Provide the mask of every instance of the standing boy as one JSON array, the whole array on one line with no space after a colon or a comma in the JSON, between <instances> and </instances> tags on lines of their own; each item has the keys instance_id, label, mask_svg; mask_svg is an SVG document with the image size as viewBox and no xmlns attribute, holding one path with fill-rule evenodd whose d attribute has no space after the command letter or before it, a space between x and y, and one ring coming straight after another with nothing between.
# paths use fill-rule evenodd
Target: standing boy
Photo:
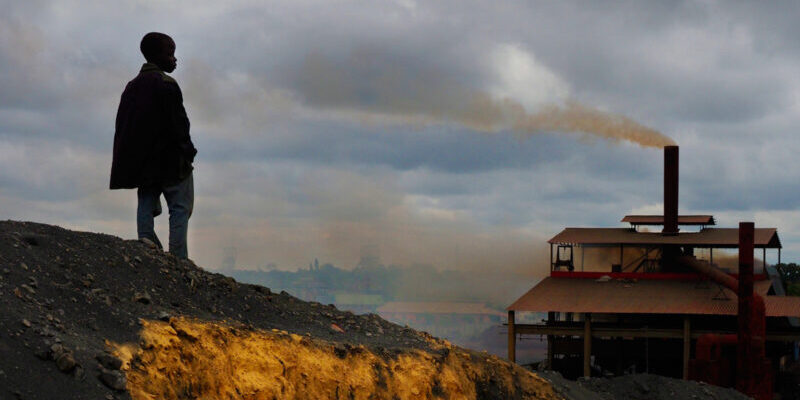
<instances>
[{"instance_id":1,"label":"standing boy","mask_svg":"<svg viewBox=\"0 0 800 400\"><path fill-rule=\"evenodd\" d=\"M166 74L176 69L175 42L167 34L152 32L143 37L140 48L147 62L142 67L138 75L128 83L122 95L116 119L110 189L126 189L137 188L138 201L137 214L138 239L152 242L160 248L161 244L154 230L154 217L161 213L160 195L164 194L169 210L169 252L181 258L188 258L187 240L188 220L192 213L194 196L193 186L192 163L197 152L189 135L189 122L183 104L182 93L176 81Z\"/></svg>"}]
</instances>

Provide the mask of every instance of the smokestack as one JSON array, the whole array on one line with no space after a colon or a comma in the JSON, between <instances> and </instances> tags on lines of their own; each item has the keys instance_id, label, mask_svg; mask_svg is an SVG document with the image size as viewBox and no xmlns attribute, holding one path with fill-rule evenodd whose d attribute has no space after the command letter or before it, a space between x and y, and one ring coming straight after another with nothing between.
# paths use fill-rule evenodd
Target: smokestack
<instances>
[{"instance_id":1,"label":"smokestack","mask_svg":"<svg viewBox=\"0 0 800 400\"><path fill-rule=\"evenodd\" d=\"M665 235L676 235L678 232L678 193L679 167L679 147L674 145L664 146L664 226L662 232Z\"/></svg>"}]
</instances>

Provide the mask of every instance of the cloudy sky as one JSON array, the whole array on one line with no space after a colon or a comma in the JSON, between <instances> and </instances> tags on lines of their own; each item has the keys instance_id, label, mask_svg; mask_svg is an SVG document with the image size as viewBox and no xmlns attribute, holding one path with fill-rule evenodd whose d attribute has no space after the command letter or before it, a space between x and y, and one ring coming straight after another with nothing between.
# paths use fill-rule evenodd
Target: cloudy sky
<instances>
[{"instance_id":1,"label":"cloudy sky","mask_svg":"<svg viewBox=\"0 0 800 400\"><path fill-rule=\"evenodd\" d=\"M440 268L541 270L546 262L542 243L565 226L619 226L623 214L662 212L662 145L672 140L681 146L680 213L712 213L721 226L735 226L741 219L780 229L787 261L800 259L800 140L800 32L796 2L663 2L361 1L0 1L0 218L41 222L135 238L135 191L108 191L115 114L122 89L144 62L137 48L143 33L162 30L177 42L178 69L173 74L182 87L198 154L195 166L196 204L190 227L190 257L208 269L220 266L225 248L235 247L240 269L273 263L286 270L306 265L315 257L345 267L355 266L364 247L377 248L384 263L428 263ZM161 238L166 242L166 216L157 219Z\"/></svg>"}]
</instances>

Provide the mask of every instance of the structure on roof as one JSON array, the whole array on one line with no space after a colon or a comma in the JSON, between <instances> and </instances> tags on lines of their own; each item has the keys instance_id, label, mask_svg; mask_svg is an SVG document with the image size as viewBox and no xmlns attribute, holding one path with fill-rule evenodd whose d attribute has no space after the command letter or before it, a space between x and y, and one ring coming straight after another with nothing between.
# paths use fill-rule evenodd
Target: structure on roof
<instances>
[{"instance_id":1,"label":"structure on roof","mask_svg":"<svg viewBox=\"0 0 800 400\"><path fill-rule=\"evenodd\" d=\"M785 297L774 274L775 269L767 266L768 255L780 263L781 242L775 228L754 228L752 223L742 223L739 228L709 228L717 223L711 215L678 215L678 146L666 146L665 151L664 194L664 215L628 215L621 220L630 224L628 228L567 228L550 239L550 274L508 307L509 358L514 362L517 335L546 335L548 346L546 365L568 376L645 372L694 379L725 386L733 386L758 399L771 398L774 374L782 358L792 354L796 342L800 341L800 297ZM549 318L541 324L515 324L515 312L546 312ZM739 249L739 269L725 267L733 258L724 249ZM761 259L754 272L753 252L759 248ZM640 226L664 226L660 232L647 231Z\"/></svg>"},{"instance_id":2,"label":"structure on roof","mask_svg":"<svg viewBox=\"0 0 800 400\"><path fill-rule=\"evenodd\" d=\"M641 225L664 225L664 215L627 215L620 221L629 223L634 227ZM712 215L678 215L678 226L682 225L687 226L691 225L708 226L715 225L715 221Z\"/></svg>"}]
</instances>

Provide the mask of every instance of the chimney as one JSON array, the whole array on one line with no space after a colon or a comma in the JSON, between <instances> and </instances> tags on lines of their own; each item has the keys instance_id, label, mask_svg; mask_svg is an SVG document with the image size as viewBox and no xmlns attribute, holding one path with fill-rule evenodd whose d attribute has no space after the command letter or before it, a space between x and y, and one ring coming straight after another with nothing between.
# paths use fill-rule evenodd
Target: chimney
<instances>
[{"instance_id":1,"label":"chimney","mask_svg":"<svg viewBox=\"0 0 800 400\"><path fill-rule=\"evenodd\" d=\"M678 193L679 167L679 147L672 145L664 147L664 226L662 232L665 235L676 235L678 232Z\"/></svg>"}]
</instances>

